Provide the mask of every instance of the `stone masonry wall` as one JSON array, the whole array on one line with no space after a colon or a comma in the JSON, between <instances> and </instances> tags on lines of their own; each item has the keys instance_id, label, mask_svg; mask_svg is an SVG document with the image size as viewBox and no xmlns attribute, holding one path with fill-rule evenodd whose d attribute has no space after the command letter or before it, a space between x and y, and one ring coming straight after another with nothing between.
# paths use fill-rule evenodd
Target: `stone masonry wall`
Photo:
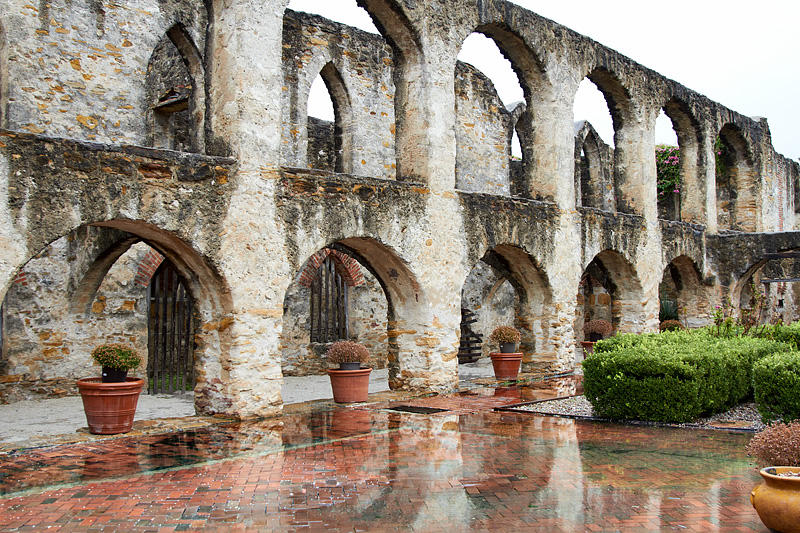
<instances>
[{"instance_id":1,"label":"stone masonry wall","mask_svg":"<svg viewBox=\"0 0 800 533\"><path fill-rule=\"evenodd\" d=\"M74 288L70 289L70 282L75 276L74 270L80 265L78 249L91 245L84 234L75 233L56 241L27 263L6 295L3 306L3 386L0 390L0 401L5 402L31 398L40 395L76 394L75 379L96 375L99 371L90 358L90 351L99 344L117 342L133 346L147 362L147 287L136 280L139 265L151 249L144 243L133 244L110 268L87 308L78 305L79 296ZM146 375L146 364L134 373Z\"/></svg>"},{"instance_id":2,"label":"stone masonry wall","mask_svg":"<svg viewBox=\"0 0 800 533\"><path fill-rule=\"evenodd\" d=\"M691 320L704 321L709 307L728 299L740 303L743 288L763 264L763 254L800 248L800 234L794 231L798 164L773 153L767 121L743 116L580 34L504 0L364 0L382 36L370 35L315 16L286 11L287 0L188 1L151 0L123 3L71 0L37 3L10 0L0 16L7 44L0 60L0 104L6 103L0 139L0 268L6 293L29 262L38 279L31 301L46 308L77 294L88 309L104 268L112 265L118 239L143 240L164 254L188 282L198 310L196 407L198 412L245 417L271 415L281 410L284 304L302 266L326 246L340 250L367 266L386 297L386 312L376 306L367 328L385 348L391 388L427 392L455 389L461 300L470 271L483 260L510 282L518 299L502 298L496 316L514 310L514 322L523 332L524 367L562 373L574 369L580 280L593 260L602 264L612 284L610 311L617 332L652 331L658 326L658 291L666 267L672 262L698 279ZM158 85L146 71L165 34L178 50L193 80L193 149L159 150L146 120ZM571 104L580 82L588 76L606 95L616 128L602 202L587 208L576 179L576 143ZM456 62L463 42L473 30L489 35L512 64L525 91L526 105L512 111L524 156L509 177L505 115L488 81ZM653 130L661 108L673 119L687 162L682 168L681 222L659 219ZM335 102L342 157L325 164L308 159L307 93L317 74L322 74ZM733 150L735 196L717 203L714 142L719 134ZM95 232L93 244L75 256L39 255L47 246L76 231ZM103 327L71 328L52 348L86 345ZM69 280L66 292L47 285L43 271L59 272ZM107 296L105 314L124 306L124 289L119 303ZM35 368L30 380L64 379Z\"/></svg>"}]
</instances>

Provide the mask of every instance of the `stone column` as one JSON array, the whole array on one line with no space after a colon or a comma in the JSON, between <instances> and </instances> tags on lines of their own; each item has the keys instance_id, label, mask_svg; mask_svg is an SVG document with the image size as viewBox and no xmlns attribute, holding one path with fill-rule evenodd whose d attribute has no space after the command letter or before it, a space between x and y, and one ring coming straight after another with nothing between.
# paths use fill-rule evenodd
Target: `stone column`
<instances>
[{"instance_id":1,"label":"stone column","mask_svg":"<svg viewBox=\"0 0 800 533\"><path fill-rule=\"evenodd\" d=\"M213 134L209 139L209 146L215 151L229 151L239 162L238 172L234 178L236 191L232 196L219 251L219 264L231 287L232 312L230 356L222 362L222 387L230 402L225 414L240 417L268 415L281 409L281 376L279 338L282 325L283 296L289 281L288 265L285 259L283 230L278 221L273 200L280 156L281 101L282 73L282 19L287 0L217 0L211 8L208 55L209 73L208 121Z\"/></svg>"}]
</instances>

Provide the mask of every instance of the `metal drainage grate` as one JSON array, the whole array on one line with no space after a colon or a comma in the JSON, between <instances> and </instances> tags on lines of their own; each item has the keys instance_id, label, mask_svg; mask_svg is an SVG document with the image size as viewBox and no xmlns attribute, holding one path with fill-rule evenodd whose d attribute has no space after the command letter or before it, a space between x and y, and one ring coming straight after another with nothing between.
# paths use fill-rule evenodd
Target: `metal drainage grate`
<instances>
[{"instance_id":1,"label":"metal drainage grate","mask_svg":"<svg viewBox=\"0 0 800 533\"><path fill-rule=\"evenodd\" d=\"M395 411L412 413L421 414L431 414L444 412L448 412L450 409L445 409L437 408L416 406L406 405L402 405L389 408L389 410Z\"/></svg>"}]
</instances>

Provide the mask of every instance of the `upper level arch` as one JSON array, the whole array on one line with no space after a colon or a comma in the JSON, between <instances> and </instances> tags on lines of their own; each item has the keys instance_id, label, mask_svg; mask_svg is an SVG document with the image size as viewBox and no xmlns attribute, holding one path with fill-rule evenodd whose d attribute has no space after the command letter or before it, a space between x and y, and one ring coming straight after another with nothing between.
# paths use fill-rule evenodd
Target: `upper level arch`
<instances>
[{"instance_id":1,"label":"upper level arch","mask_svg":"<svg viewBox=\"0 0 800 533\"><path fill-rule=\"evenodd\" d=\"M169 28L154 49L148 62L146 76L146 92L148 127L148 144L158 148L205 153L205 69L202 55L184 25L178 21Z\"/></svg>"},{"instance_id":2,"label":"upper level arch","mask_svg":"<svg viewBox=\"0 0 800 533\"><path fill-rule=\"evenodd\" d=\"M636 162L637 124L631 93L616 74L604 66L593 66L587 69L585 77L591 81L604 96L614 129L613 166L612 179L613 185L614 209L624 213L643 213L643 192L640 185L635 179L637 166Z\"/></svg>"},{"instance_id":3,"label":"upper level arch","mask_svg":"<svg viewBox=\"0 0 800 533\"><path fill-rule=\"evenodd\" d=\"M677 139L679 151L680 199L679 220L700 224L704 224L706 219L706 189L704 168L705 152L702 148L703 144L702 130L693 110L685 100L673 94L662 107L664 113L670 120Z\"/></svg>"},{"instance_id":4,"label":"upper level arch","mask_svg":"<svg viewBox=\"0 0 800 533\"><path fill-rule=\"evenodd\" d=\"M716 168L715 174L716 192L717 220L719 231L728 230L752 232L757 230L760 213L759 203L760 197L760 180L754 169L752 150L740 127L728 121L720 128L715 146Z\"/></svg>"}]
</instances>

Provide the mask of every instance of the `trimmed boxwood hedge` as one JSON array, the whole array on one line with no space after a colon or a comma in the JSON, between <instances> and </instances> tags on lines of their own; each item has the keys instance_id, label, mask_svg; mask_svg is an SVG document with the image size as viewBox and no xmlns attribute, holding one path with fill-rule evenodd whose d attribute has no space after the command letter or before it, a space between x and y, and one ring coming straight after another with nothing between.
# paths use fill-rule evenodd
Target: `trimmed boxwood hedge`
<instances>
[{"instance_id":1,"label":"trimmed boxwood hedge","mask_svg":"<svg viewBox=\"0 0 800 533\"><path fill-rule=\"evenodd\" d=\"M657 334L622 335L596 343L594 354L587 357L583 364L585 394L598 416L616 419L634 419L664 422L686 422L703 415L723 411L752 395L751 379L753 363L770 354L786 351L789 345L766 339L747 337L718 338L705 329L691 331L674 331Z\"/></svg>"},{"instance_id":2,"label":"trimmed boxwood hedge","mask_svg":"<svg viewBox=\"0 0 800 533\"><path fill-rule=\"evenodd\" d=\"M753 368L753 380L754 394L758 409L763 419L768 422L780 418L785 422L800 419L800 352L789 352L768 356L756 362Z\"/></svg>"},{"instance_id":3,"label":"trimmed boxwood hedge","mask_svg":"<svg viewBox=\"0 0 800 533\"><path fill-rule=\"evenodd\" d=\"M796 322L786 325L781 324L772 326L764 330L764 336L780 342L791 344L795 350L800 348L800 322Z\"/></svg>"}]
</instances>

